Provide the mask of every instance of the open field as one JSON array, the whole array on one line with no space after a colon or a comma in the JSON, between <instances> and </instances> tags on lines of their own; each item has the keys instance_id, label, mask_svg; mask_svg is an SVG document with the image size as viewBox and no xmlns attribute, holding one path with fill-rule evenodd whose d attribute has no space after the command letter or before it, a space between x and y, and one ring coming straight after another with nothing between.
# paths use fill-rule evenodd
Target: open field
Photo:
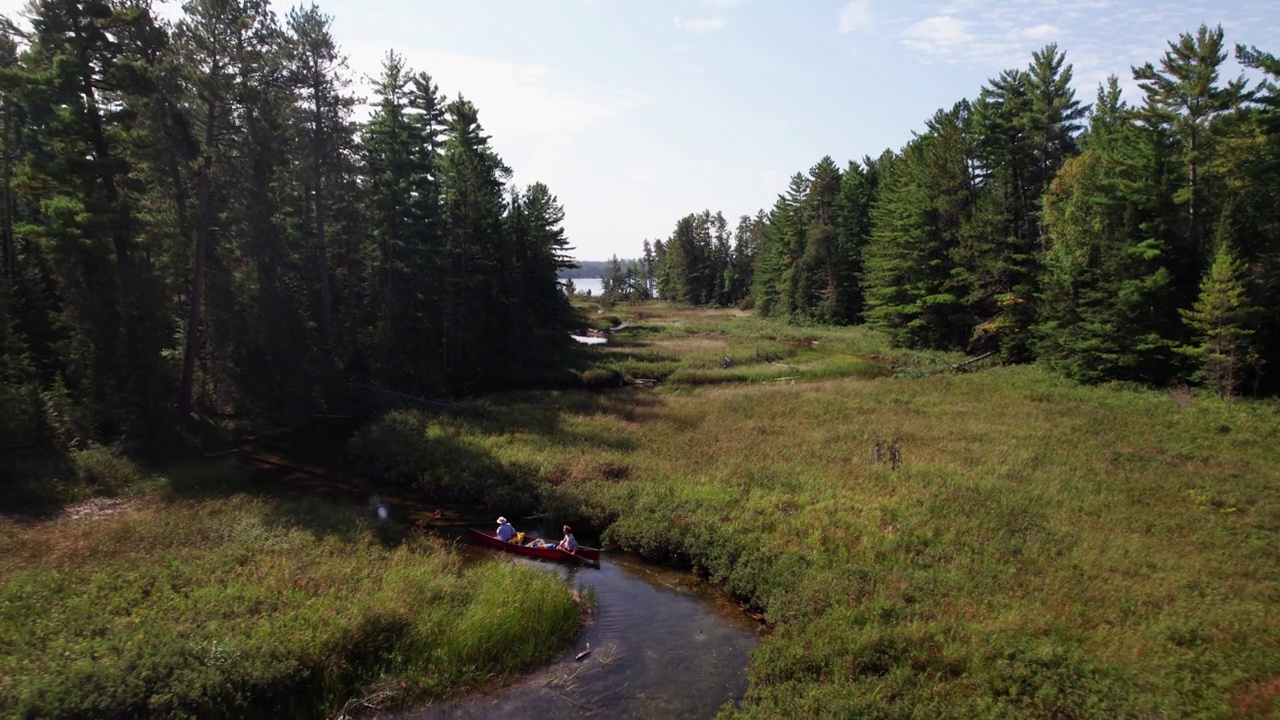
<instances>
[{"instance_id":1,"label":"open field","mask_svg":"<svg viewBox=\"0 0 1280 720\"><path fill-rule=\"evenodd\" d=\"M616 334L594 362L630 378L663 380L654 388L511 394L478 401L454 418L397 413L386 419L424 448L443 441L538 487L544 509L603 527L607 544L694 566L764 612L775 630L754 657L748 698L732 717L1275 717L1280 711L1280 522L1280 405L1270 401L1223 402L1190 392L1079 386L1034 367L989 368L961 374L945 372L959 357L895 352L868 330L788 328L736 312L678 311L655 305L631 310L634 325ZM393 473L412 479L412 463Z\"/></svg>"},{"instance_id":2,"label":"open field","mask_svg":"<svg viewBox=\"0 0 1280 720\"><path fill-rule=\"evenodd\" d=\"M457 556L437 541L400 541L354 510L320 502L217 491L238 484L233 467L176 468L171 476L135 479L148 489L125 497L78 503L52 519L0 521L0 715L7 717L329 717L342 709L447 695L522 673L562 650L580 628L581 611L564 582L503 561L463 567Z\"/></svg>"}]
</instances>

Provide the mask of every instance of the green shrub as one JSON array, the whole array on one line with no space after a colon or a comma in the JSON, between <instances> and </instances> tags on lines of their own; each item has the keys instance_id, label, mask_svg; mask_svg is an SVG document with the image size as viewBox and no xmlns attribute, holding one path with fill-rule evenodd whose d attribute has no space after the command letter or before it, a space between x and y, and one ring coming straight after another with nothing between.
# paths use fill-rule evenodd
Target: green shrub
<instances>
[{"instance_id":1,"label":"green shrub","mask_svg":"<svg viewBox=\"0 0 1280 720\"><path fill-rule=\"evenodd\" d=\"M90 494L117 495L140 483L146 479L146 474L136 463L112 448L96 445L91 445L84 449L72 450L69 454L77 482Z\"/></svg>"},{"instance_id":2,"label":"green shrub","mask_svg":"<svg viewBox=\"0 0 1280 720\"><path fill-rule=\"evenodd\" d=\"M418 411L393 411L359 430L347 446L363 472L398 483L411 486L428 501L456 503L474 503L503 508L505 512L521 512L538 505L538 489L530 474L511 471L479 443L466 436L461 421L430 417Z\"/></svg>"}]
</instances>

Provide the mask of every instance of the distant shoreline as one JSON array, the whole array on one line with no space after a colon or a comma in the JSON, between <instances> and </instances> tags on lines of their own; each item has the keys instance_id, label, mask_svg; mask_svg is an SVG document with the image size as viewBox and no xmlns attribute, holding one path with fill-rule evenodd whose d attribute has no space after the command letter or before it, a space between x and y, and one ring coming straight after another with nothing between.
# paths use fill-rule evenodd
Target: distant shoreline
<instances>
[{"instance_id":1,"label":"distant shoreline","mask_svg":"<svg viewBox=\"0 0 1280 720\"><path fill-rule=\"evenodd\" d=\"M597 261L574 260L581 267L565 270L561 270L558 274L558 279L603 278L608 272L609 260ZM620 258L619 262L625 267L630 260Z\"/></svg>"}]
</instances>

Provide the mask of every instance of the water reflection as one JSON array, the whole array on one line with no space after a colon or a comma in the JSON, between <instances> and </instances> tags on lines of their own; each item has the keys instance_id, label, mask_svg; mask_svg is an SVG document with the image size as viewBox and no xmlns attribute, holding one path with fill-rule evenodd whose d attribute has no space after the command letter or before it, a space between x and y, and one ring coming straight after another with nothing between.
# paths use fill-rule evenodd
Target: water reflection
<instances>
[{"instance_id":1,"label":"water reflection","mask_svg":"<svg viewBox=\"0 0 1280 720\"><path fill-rule=\"evenodd\" d=\"M757 643L758 625L739 610L735 604L691 574L655 567L625 556L606 554L599 569L559 565L514 557L510 560L558 574L579 589L593 588L599 605L575 644L550 665L506 688L385 717L419 720L508 717L712 718L724 703L738 701L746 690L748 655ZM591 653L577 661L576 656L589 647Z\"/></svg>"}]
</instances>

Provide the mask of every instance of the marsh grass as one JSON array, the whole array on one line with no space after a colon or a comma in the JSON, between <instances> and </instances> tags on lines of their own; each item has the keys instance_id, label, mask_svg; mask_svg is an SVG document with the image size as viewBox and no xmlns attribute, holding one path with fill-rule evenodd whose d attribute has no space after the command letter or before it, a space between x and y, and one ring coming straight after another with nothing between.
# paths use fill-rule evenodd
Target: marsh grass
<instances>
[{"instance_id":1,"label":"marsh grass","mask_svg":"<svg viewBox=\"0 0 1280 720\"><path fill-rule=\"evenodd\" d=\"M649 306L634 345L602 352L642 364L645 352L679 367L658 390L532 393L487 398L480 411L451 421L453 432L499 464L536 473L543 504L606 528L605 543L695 568L765 613L774 630L755 654L747 700L725 717L1273 717L1280 712L1280 469L1273 449L1280 444L1280 410L1274 402L1222 402L1120 385L1084 388L1029 366L938 374L959 358L888 350L865 330L786 329L735 312L671 311ZM670 380L680 372L717 374L716 359L752 357L754 347L793 367L867 359L897 374L834 371L788 383L764 382L735 360L741 380L691 386ZM876 441L900 448L899 466L875 459ZM716 348L687 342L698 333L714 333Z\"/></svg>"},{"instance_id":2,"label":"marsh grass","mask_svg":"<svg viewBox=\"0 0 1280 720\"><path fill-rule=\"evenodd\" d=\"M584 386L599 386L600 373L606 372L628 380L652 380L682 386L801 381L841 377L873 378L891 375L897 367L911 367L924 374L958 358L952 354L887 352L880 336L863 328L790 327L738 310L685 309L673 312L669 306L653 303L625 306L630 325L611 334L608 344L594 348L591 368L582 372Z\"/></svg>"},{"instance_id":3,"label":"marsh grass","mask_svg":"<svg viewBox=\"0 0 1280 720\"><path fill-rule=\"evenodd\" d=\"M546 575L511 563L495 562L464 567L452 551L427 537L388 546L366 519L350 510L324 503L237 495L220 499L182 500L153 491L124 510L100 517L0 524L0 714L9 717L122 716L276 717L330 715L355 696L387 703L441 696L512 676L560 652L579 629L581 614L567 587Z\"/></svg>"}]
</instances>

